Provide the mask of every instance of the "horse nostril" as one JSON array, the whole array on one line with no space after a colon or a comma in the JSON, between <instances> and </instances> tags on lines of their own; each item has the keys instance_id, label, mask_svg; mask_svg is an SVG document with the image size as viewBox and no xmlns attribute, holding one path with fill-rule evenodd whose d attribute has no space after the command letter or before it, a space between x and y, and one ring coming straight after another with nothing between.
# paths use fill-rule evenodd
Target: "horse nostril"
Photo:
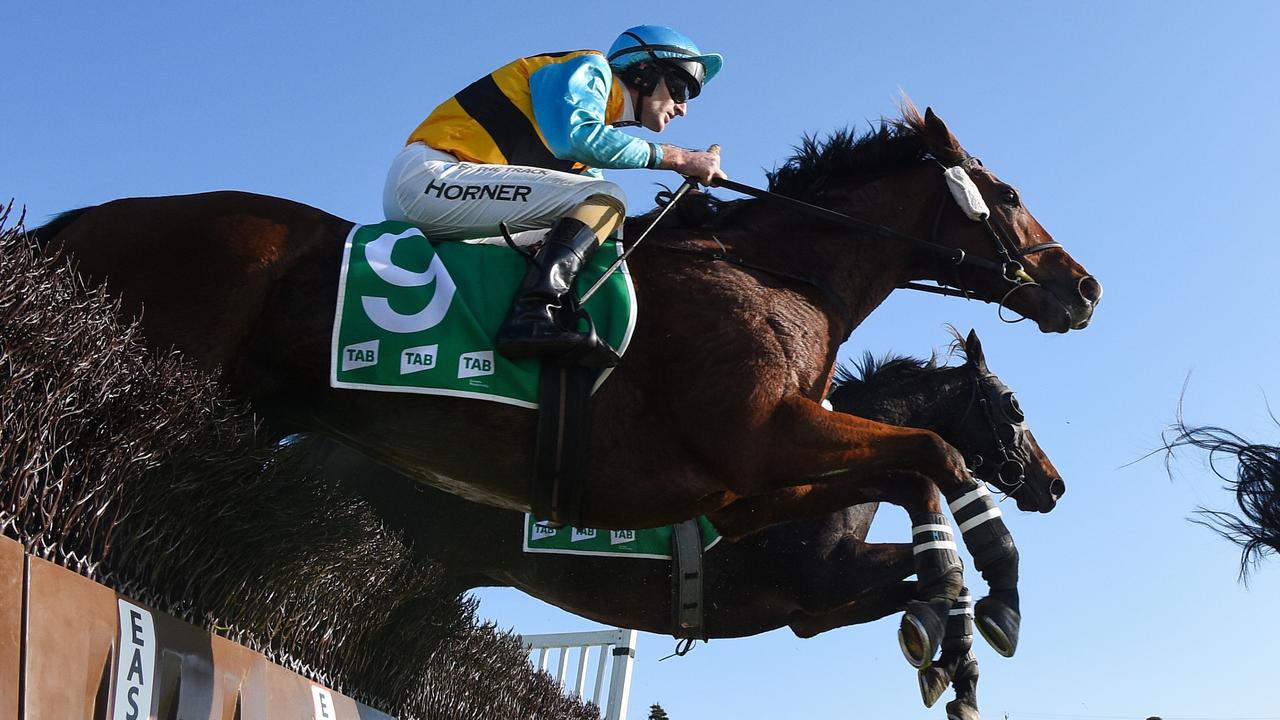
<instances>
[{"instance_id":1,"label":"horse nostril","mask_svg":"<svg viewBox=\"0 0 1280 720\"><path fill-rule=\"evenodd\" d=\"M1060 478L1054 478L1049 485L1050 492L1055 499L1061 498L1065 493L1065 482Z\"/></svg>"},{"instance_id":2,"label":"horse nostril","mask_svg":"<svg viewBox=\"0 0 1280 720\"><path fill-rule=\"evenodd\" d=\"M1092 304L1098 303L1103 295L1103 289L1101 284L1092 276L1086 276L1079 281L1078 287L1078 291L1082 299Z\"/></svg>"}]
</instances>

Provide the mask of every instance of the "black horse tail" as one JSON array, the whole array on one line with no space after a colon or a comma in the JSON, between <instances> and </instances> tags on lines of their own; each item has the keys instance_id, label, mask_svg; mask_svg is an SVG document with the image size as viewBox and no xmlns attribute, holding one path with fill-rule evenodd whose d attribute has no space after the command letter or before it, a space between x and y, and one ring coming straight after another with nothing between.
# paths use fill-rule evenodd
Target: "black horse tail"
<instances>
[{"instance_id":1,"label":"black horse tail","mask_svg":"<svg viewBox=\"0 0 1280 720\"><path fill-rule=\"evenodd\" d=\"M1219 427L1189 427L1180 421L1170 429L1176 434L1172 441L1165 440L1168 451L1185 444L1208 451L1212 470L1234 491L1242 516L1230 513L1199 508L1197 522L1209 528L1242 548L1240 579L1247 581L1250 567L1256 567L1268 554L1280 554L1280 446L1257 444L1249 442L1237 434ZM1216 462L1222 454L1233 456L1238 464L1234 478L1219 469Z\"/></svg>"},{"instance_id":2,"label":"black horse tail","mask_svg":"<svg viewBox=\"0 0 1280 720\"><path fill-rule=\"evenodd\" d=\"M43 249L47 247L51 241L68 227L75 222L85 213L94 207L90 206L71 210L61 213L45 224L28 233L35 238L37 246Z\"/></svg>"}]
</instances>

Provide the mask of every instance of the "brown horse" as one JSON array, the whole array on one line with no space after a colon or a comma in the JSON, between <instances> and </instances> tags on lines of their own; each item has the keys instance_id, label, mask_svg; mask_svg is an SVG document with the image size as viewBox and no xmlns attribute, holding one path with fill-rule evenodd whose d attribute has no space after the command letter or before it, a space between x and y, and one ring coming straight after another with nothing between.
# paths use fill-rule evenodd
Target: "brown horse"
<instances>
[{"instance_id":1,"label":"brown horse","mask_svg":"<svg viewBox=\"0 0 1280 720\"><path fill-rule=\"evenodd\" d=\"M546 602L601 623L675 636L670 562L523 552L525 514L469 502L408 480L338 444L320 445L326 474L371 502L392 530L403 533L416 551L441 564L455 592L490 586L515 587ZM722 542L707 552L704 561L704 638L746 637L786 626L806 638L838 627L869 622L900 611L915 597L915 583L904 580L914 572L912 543L871 544L864 541L878 504L863 504L824 516L778 524L734 542ZM1024 423L990 422L981 405L1007 403L1010 391L989 370L975 333L957 344L965 350L966 364L944 368L906 358L862 363L860 380L844 372L829 398L835 410L882 422L931 429L962 453L978 478L993 484L1016 499L1021 509L1050 512L1066 487ZM943 642L941 658L919 674L924 703L931 706L953 681L958 697L947 705L948 718L977 718L977 661L970 652L972 637L966 605L956 604ZM1021 480L1001 475L1008 457L1026 468Z\"/></svg>"},{"instance_id":2,"label":"brown horse","mask_svg":"<svg viewBox=\"0 0 1280 720\"><path fill-rule=\"evenodd\" d=\"M580 524L601 528L653 527L709 513L726 536L738 537L780 521L830 512L862 502L887 501L914 507L913 524L930 529L941 514L939 491L974 522L963 538L993 592L977 606L980 623L1005 653L1013 653L1018 622L1016 548L958 453L933 433L827 412L818 404L829 384L838 347L861 321L902 283L921 278L961 286L974 297L998 302L1034 320L1045 333L1087 326L1102 290L1031 215L1014 189L970 157L932 110L921 116L909 105L900 118L861 138L842 131L823 144L810 142L770 178L775 191L859 217L882 229L859 233L769 202L750 202L713 230L676 228L654 231L652 246L629 263L642 310L627 356L593 398L592 479L582 496ZM496 507L527 510L536 415L524 409L457 398L330 389L329 349L340 262L351 222L291 201L227 191L191 196L126 199L67 213L35 233L52 250L71 254L86 277L104 282L140 315L149 340L157 349L176 347L247 397L282 433L297 428L323 431L420 482ZM920 554L923 600L904 620L913 662L925 662L961 585L958 556L949 550ZM942 168L961 168L993 210L987 222L975 222L954 202Z\"/></svg>"}]
</instances>

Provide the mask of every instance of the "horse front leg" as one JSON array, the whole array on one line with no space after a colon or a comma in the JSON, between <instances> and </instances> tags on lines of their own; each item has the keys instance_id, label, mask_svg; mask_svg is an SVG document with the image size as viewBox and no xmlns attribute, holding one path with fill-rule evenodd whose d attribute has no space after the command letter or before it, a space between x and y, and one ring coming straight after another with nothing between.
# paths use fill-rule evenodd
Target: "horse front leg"
<instances>
[{"instance_id":1,"label":"horse front leg","mask_svg":"<svg viewBox=\"0 0 1280 720\"><path fill-rule=\"evenodd\" d=\"M949 686L955 685L957 698L947 705L948 717L977 718L976 691L978 668L976 659L972 653L973 629L973 604L968 588L964 588L959 599L949 614L945 637L942 643L942 656L927 668L920 670L918 678L923 702L926 707L932 707Z\"/></svg>"},{"instance_id":2,"label":"horse front leg","mask_svg":"<svg viewBox=\"0 0 1280 720\"><path fill-rule=\"evenodd\" d=\"M916 668L927 666L936 653L944 633L946 620L963 584L962 569L949 522L943 514L938 491L939 484L953 489L970 480L959 453L930 431L883 424L849 415L828 412L816 403L799 397L782 400L776 408L764 438L754 444L748 461L765 472L747 498L709 515L716 527L727 535L744 533L785 520L833 511L860 502L885 501L904 507L913 524L913 561L918 580L918 599L907 605L898 636L905 656Z\"/></svg>"},{"instance_id":3,"label":"horse front leg","mask_svg":"<svg viewBox=\"0 0 1280 720\"><path fill-rule=\"evenodd\" d=\"M978 602L975 608L977 626L986 641L1002 656L1011 657L1016 650L1020 625L1019 597L1017 588L1019 556L1011 534L1002 519L1001 513L985 484L971 480L957 488L944 489L950 508L977 569L989 586L990 594Z\"/></svg>"}]
</instances>

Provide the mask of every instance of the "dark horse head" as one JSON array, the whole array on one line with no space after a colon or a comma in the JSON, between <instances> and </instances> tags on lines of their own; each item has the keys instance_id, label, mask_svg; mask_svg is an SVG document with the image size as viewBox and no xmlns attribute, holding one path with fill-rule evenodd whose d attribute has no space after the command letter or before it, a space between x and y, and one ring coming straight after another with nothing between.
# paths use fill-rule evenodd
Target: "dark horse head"
<instances>
[{"instance_id":1,"label":"dark horse head","mask_svg":"<svg viewBox=\"0 0 1280 720\"><path fill-rule=\"evenodd\" d=\"M865 135L840 130L822 142L807 137L792 158L769 175L771 191L877 222L901 233L892 241L901 242L905 235L923 241L905 272L915 279L932 279L970 296L997 303L1035 321L1042 332L1065 332L1086 327L1103 293L1101 284L1071 257L1031 214L1017 189L994 174L964 149L932 108L922 116L910 101L904 99L901 118L883 121L878 130ZM868 208L902 207L924 204L934 209L910 227L902 227L897 219L869 215ZM906 185L881 183L887 172L915 167L914 179Z\"/></svg>"},{"instance_id":2,"label":"dark horse head","mask_svg":"<svg viewBox=\"0 0 1280 720\"><path fill-rule=\"evenodd\" d=\"M974 476L1014 498L1020 510L1050 512L1065 492L1065 483L1030 431L1014 393L988 368L978 335L972 330L966 338L956 337L956 347L966 355L965 365L939 369L933 364L902 357L879 363L868 355L859 366L860 380L843 370L829 399L834 409L847 412L857 406L858 414L892 418L888 422L906 421L909 410L916 408L910 423L921 423L919 409L921 393L927 393L930 400L926 428L939 433L962 453Z\"/></svg>"}]
</instances>

